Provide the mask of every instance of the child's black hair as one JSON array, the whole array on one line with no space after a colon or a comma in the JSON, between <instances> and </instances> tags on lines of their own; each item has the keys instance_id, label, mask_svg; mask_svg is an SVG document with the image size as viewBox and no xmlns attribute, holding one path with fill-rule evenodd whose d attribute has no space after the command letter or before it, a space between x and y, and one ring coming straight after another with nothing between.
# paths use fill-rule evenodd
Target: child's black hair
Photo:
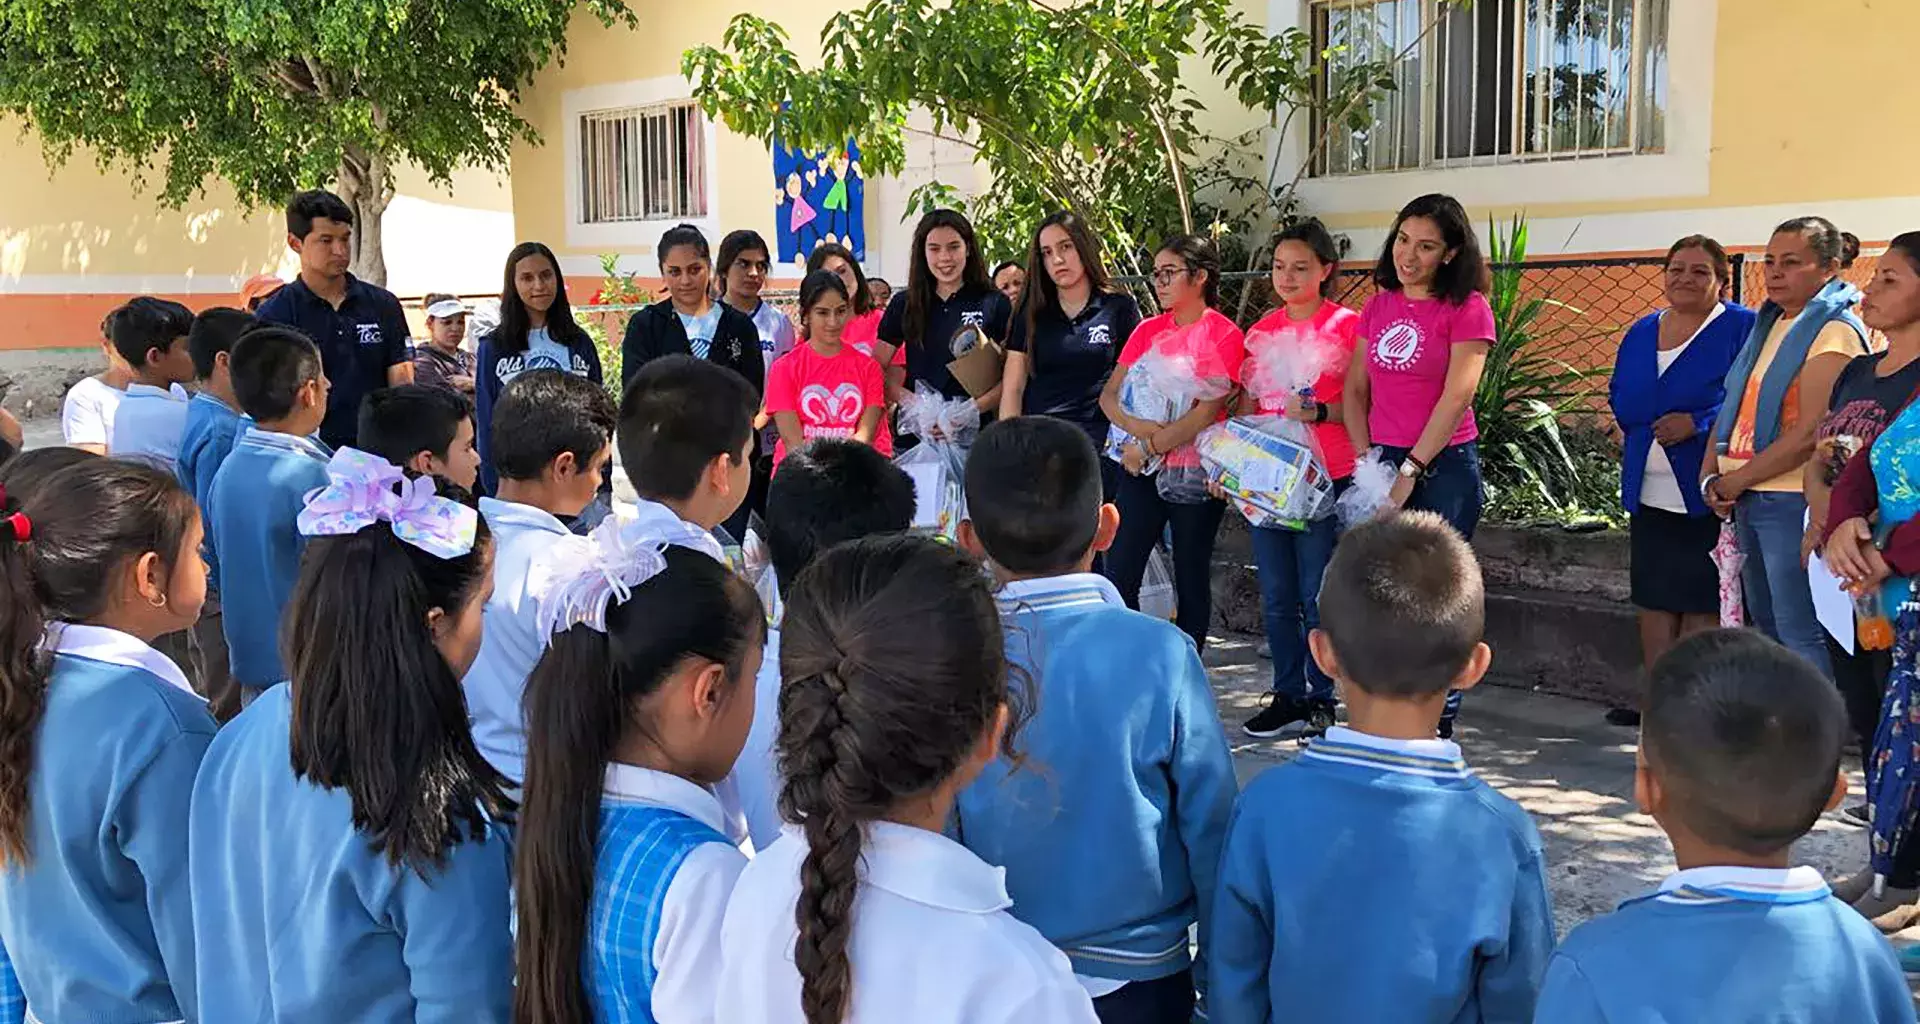
<instances>
[{"instance_id":1,"label":"child's black hair","mask_svg":"<svg viewBox=\"0 0 1920 1024\"><path fill-rule=\"evenodd\" d=\"M1344 534L1326 571L1319 595L1320 618L1347 681L1369 694L1392 698L1419 698L1448 690L1484 637L1484 583L1476 558L1465 540L1439 516L1426 512L1409 512L1363 524Z\"/></svg>"},{"instance_id":2,"label":"child's black hair","mask_svg":"<svg viewBox=\"0 0 1920 1024\"><path fill-rule=\"evenodd\" d=\"M1007 571L1023 575L1051 575L1072 571L1094 544L1104 495L1099 459L1087 434L1077 426L1049 417L1027 416L994 424L981 432L966 462L965 485L968 516L989 558Z\"/></svg>"},{"instance_id":3,"label":"child's black hair","mask_svg":"<svg viewBox=\"0 0 1920 1024\"><path fill-rule=\"evenodd\" d=\"M911 525L916 506L913 480L868 444L842 439L817 439L787 454L769 486L767 500L767 546L781 595L785 596L804 569L824 551L840 543L874 535L905 532Z\"/></svg>"},{"instance_id":4,"label":"child's black hair","mask_svg":"<svg viewBox=\"0 0 1920 1024\"><path fill-rule=\"evenodd\" d=\"M935 540L911 535L861 539L826 551L800 576L793 589L782 632L778 768L785 785L778 801L781 816L803 828L808 846L795 913L798 935L792 955L802 981L801 1004L806 1024L840 1024L853 994L849 948L865 826L890 814L903 800L928 793L960 769L1002 707L1012 705L1001 625L990 583L970 557Z\"/></svg>"},{"instance_id":5,"label":"child's black hair","mask_svg":"<svg viewBox=\"0 0 1920 1024\"><path fill-rule=\"evenodd\" d=\"M753 435L753 421L760 402L753 385L731 369L683 353L654 359L641 368L629 383L620 409L617 441L623 467L638 495L649 500L676 500L688 498L698 490L701 477L717 456L737 462Z\"/></svg>"},{"instance_id":6,"label":"child's black hair","mask_svg":"<svg viewBox=\"0 0 1920 1024\"><path fill-rule=\"evenodd\" d=\"M1441 232L1445 245L1456 254L1442 263L1430 285L1432 295L1455 305L1463 303L1476 291L1483 291L1488 287L1489 269L1473 226L1463 206L1453 197L1441 194L1427 194L1412 200L1399 212L1390 229L1374 271L1375 283L1383 290L1400 290L1402 286L1393 256L1394 243L1405 220L1418 217L1432 221Z\"/></svg>"},{"instance_id":7,"label":"child's black hair","mask_svg":"<svg viewBox=\"0 0 1920 1024\"><path fill-rule=\"evenodd\" d=\"M396 537L384 521L351 534L312 538L303 554L300 575L285 613L282 648L292 693L291 765L296 776L323 788L344 790L351 800L353 825L392 864L425 874L444 865L446 851L460 842L484 838L487 823L509 813L505 779L482 757L473 741L460 679L438 649L427 617L434 608L457 617L489 579L493 543L483 517L470 552L444 560ZM470 504L473 499L456 484L436 477L437 495Z\"/></svg>"},{"instance_id":8,"label":"child's black hair","mask_svg":"<svg viewBox=\"0 0 1920 1024\"><path fill-rule=\"evenodd\" d=\"M665 231L656 247L658 259L663 266L672 250L679 247L686 246L695 249L700 259L708 262L711 258L709 244L704 234L693 224L681 223Z\"/></svg>"},{"instance_id":9,"label":"child's black hair","mask_svg":"<svg viewBox=\"0 0 1920 1024\"><path fill-rule=\"evenodd\" d=\"M356 447L403 467L423 450L438 459L446 460L461 422L471 420L474 410L472 402L465 396L449 388L430 385L406 384L375 390L364 397L358 414Z\"/></svg>"},{"instance_id":10,"label":"child's black hair","mask_svg":"<svg viewBox=\"0 0 1920 1024\"><path fill-rule=\"evenodd\" d=\"M258 326L246 332L235 342L230 355L230 372L235 396L243 412L258 423L280 421L294 411L300 389L309 382L318 380L322 373L322 360L318 348L306 334L294 328L271 324Z\"/></svg>"},{"instance_id":11,"label":"child's black hair","mask_svg":"<svg viewBox=\"0 0 1920 1024\"><path fill-rule=\"evenodd\" d=\"M211 378L215 369L217 355L230 352L240 336L258 324L256 317L247 311L226 307L212 307L201 312L194 318L188 334L188 344L197 378L204 381Z\"/></svg>"},{"instance_id":12,"label":"child's black hair","mask_svg":"<svg viewBox=\"0 0 1920 1024\"><path fill-rule=\"evenodd\" d=\"M26 482L15 472L0 500L0 864L10 869L26 864L30 855L29 777L33 767L38 728L45 711L51 661L43 646L47 625L57 621L85 623L101 615L116 595L110 581L117 569L149 552L159 555L167 579L200 512L172 473L128 461L90 456L36 481ZM24 515L26 539L10 518Z\"/></svg>"},{"instance_id":13,"label":"child's black hair","mask_svg":"<svg viewBox=\"0 0 1920 1024\"><path fill-rule=\"evenodd\" d=\"M666 569L606 608L606 633L581 624L556 635L529 678L525 700L528 735L525 797L518 828L516 865L518 974L514 1019L520 1021L588 1021L593 1017L581 967L590 928L601 790L606 769L624 735L655 725L634 720L640 704L690 657L722 665L737 688L727 699L751 699L753 680L741 678L748 656L764 639L765 619L758 597L743 579L703 553L671 545L665 549Z\"/></svg>"},{"instance_id":14,"label":"child's black hair","mask_svg":"<svg viewBox=\"0 0 1920 1024\"><path fill-rule=\"evenodd\" d=\"M1848 726L1844 705L1834 685L1804 659L1751 630L1721 630L1688 637L1653 666L1641 734L1641 749L1649 770L1665 792L1671 812L1685 828L1706 842L1754 856L1775 854L1806 834L1826 808L1836 783Z\"/></svg>"},{"instance_id":15,"label":"child's black hair","mask_svg":"<svg viewBox=\"0 0 1920 1024\"><path fill-rule=\"evenodd\" d=\"M589 380L559 370L545 369L523 372L505 387L493 408L489 454L494 469L505 480L536 480L563 453L573 454L577 471L584 472L591 461L609 446L615 430L616 410L605 389Z\"/></svg>"},{"instance_id":16,"label":"child's black hair","mask_svg":"<svg viewBox=\"0 0 1920 1024\"><path fill-rule=\"evenodd\" d=\"M801 335L810 339L809 316L810 310L829 293L837 294L851 305L852 300L844 282L836 272L820 270L808 274L800 287L798 308Z\"/></svg>"},{"instance_id":17,"label":"child's black hair","mask_svg":"<svg viewBox=\"0 0 1920 1024\"><path fill-rule=\"evenodd\" d=\"M149 296L138 296L109 313L106 324L107 334L115 349L133 368L140 369L148 364L148 353L155 349L165 352L179 339L188 335L193 325L194 317L191 311L181 303Z\"/></svg>"},{"instance_id":18,"label":"child's black hair","mask_svg":"<svg viewBox=\"0 0 1920 1024\"><path fill-rule=\"evenodd\" d=\"M33 449L20 453L0 467L0 483L16 501L23 501L42 487L47 479L64 469L101 457L93 452L66 446L54 446Z\"/></svg>"},{"instance_id":19,"label":"child's black hair","mask_svg":"<svg viewBox=\"0 0 1920 1024\"><path fill-rule=\"evenodd\" d=\"M1340 262L1340 250L1338 242L1318 218L1308 217L1289 224L1276 233L1268 250L1277 250L1280 244L1291 240L1307 245L1321 264L1337 268ZM1331 298L1337 286L1338 272L1329 274L1321 283L1319 291L1323 298Z\"/></svg>"}]
</instances>

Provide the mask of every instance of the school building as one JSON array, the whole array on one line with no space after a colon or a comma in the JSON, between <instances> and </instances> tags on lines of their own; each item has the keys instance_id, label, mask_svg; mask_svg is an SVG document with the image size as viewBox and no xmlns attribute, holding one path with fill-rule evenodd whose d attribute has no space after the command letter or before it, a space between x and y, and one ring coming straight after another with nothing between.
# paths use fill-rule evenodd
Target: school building
<instances>
[{"instance_id":1,"label":"school building","mask_svg":"<svg viewBox=\"0 0 1920 1024\"><path fill-rule=\"evenodd\" d=\"M1440 190L1460 197L1479 219L1527 213L1534 258L1646 255L1696 231L1752 252L1776 223L1793 215L1820 212L1867 241L1867 249L1920 222L1920 200L1904 172L1920 160L1902 89L1873 87L1863 72L1900 69L1920 31L1920 4L1846 0L1482 0L1462 8L1424 0L1242 0L1251 16L1312 31L1338 62L1396 57L1398 90L1368 111L1364 128L1337 130L1321 148L1307 119L1267 147L1283 181L1308 164L1301 205L1350 238L1355 259L1376 253L1396 209L1412 195ZM404 297L438 289L476 295L498 291L501 258L515 239L542 239L560 255L577 303L594 293L604 255L646 278L656 272L655 241L668 226L687 220L717 236L743 226L799 253L825 238L860 242L869 271L902 280L911 232L906 196L933 177L966 189L983 181L966 148L918 134L909 141L909 169L897 179L866 179L850 153L780 154L712 122L694 106L679 61L688 46L718 42L730 18L746 9L778 17L804 61L816 57L818 28L852 0L732 0L723 4L639 8L639 28L607 28L585 13L576 17L564 63L548 67L523 95L524 113L545 143L515 148L506 177L468 171L446 189L405 174L386 225L390 286ZM132 177L99 170L88 153L50 171L30 133L0 139L0 371L93 349L101 314L129 294L152 291L202 306L230 299L250 274L291 268L277 211L243 212L217 183L185 210L166 210ZM1197 66L1191 80L1224 137L1258 124ZM1622 283L1618 305L1643 309L1644 273ZM792 283L797 270L777 253L776 282Z\"/></svg>"}]
</instances>

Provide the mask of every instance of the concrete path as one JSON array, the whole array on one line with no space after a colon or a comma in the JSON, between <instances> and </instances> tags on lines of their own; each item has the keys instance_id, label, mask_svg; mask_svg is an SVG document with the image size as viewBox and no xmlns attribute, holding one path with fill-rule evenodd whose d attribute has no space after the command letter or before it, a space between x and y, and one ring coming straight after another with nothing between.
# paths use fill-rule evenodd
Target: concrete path
<instances>
[{"instance_id":1,"label":"concrete path","mask_svg":"<svg viewBox=\"0 0 1920 1024\"><path fill-rule=\"evenodd\" d=\"M1674 869L1670 847L1654 820L1638 811L1633 800L1635 731L1607 726L1597 705L1486 683L1467 694L1458 737L1468 764L1493 787L1521 804L1536 821L1544 841L1556 921L1563 935L1572 927L1654 887ZM1252 637L1217 637L1206 656L1242 783L1266 768L1295 756L1301 748L1295 740L1253 741L1238 730L1270 685L1271 663L1257 659ZM1867 862L1866 831L1835 812L1825 815L1814 832L1794 848L1795 862L1813 865L1835 879L1853 873ZM1864 799L1864 786L1856 769L1852 804Z\"/></svg>"}]
</instances>

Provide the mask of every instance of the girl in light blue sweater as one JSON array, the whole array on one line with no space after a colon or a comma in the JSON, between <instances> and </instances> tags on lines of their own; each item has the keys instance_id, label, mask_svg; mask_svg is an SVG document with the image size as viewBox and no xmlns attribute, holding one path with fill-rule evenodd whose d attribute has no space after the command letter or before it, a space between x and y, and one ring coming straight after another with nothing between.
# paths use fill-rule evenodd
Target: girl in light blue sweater
<instances>
[{"instance_id":1,"label":"girl in light blue sweater","mask_svg":"<svg viewBox=\"0 0 1920 1024\"><path fill-rule=\"evenodd\" d=\"M508 844L499 822L508 807L502 779L473 744L459 680L479 651L483 605L491 586L491 541L484 524L459 490L422 478L407 481L397 467L348 447L335 453L327 468L330 485L309 496L297 523L311 540L288 610L287 683L271 687L220 733L192 790L191 877L201 1010L205 1021L505 1024L512 980Z\"/></svg>"},{"instance_id":2,"label":"girl in light blue sweater","mask_svg":"<svg viewBox=\"0 0 1920 1024\"><path fill-rule=\"evenodd\" d=\"M722 923L733 885L748 861L727 833L726 815L710 787L728 777L754 719L754 678L761 660L766 618L752 586L701 551L622 531L622 523L609 518L577 548L558 544L552 551L556 582L540 601L542 633L557 634L529 680L525 704L529 740L524 812L518 836L518 948L517 1021L692 1022L713 1020Z\"/></svg>"},{"instance_id":3,"label":"girl in light blue sweater","mask_svg":"<svg viewBox=\"0 0 1920 1024\"><path fill-rule=\"evenodd\" d=\"M11 954L28 1015L43 1021L115 1020L148 1024L198 1019L193 982L195 956L186 879L188 795L216 725L178 667L149 645L157 638L192 626L207 591L199 510L171 473L116 460L91 459L53 474L28 495L0 496L0 868L0 942Z\"/></svg>"}]
</instances>

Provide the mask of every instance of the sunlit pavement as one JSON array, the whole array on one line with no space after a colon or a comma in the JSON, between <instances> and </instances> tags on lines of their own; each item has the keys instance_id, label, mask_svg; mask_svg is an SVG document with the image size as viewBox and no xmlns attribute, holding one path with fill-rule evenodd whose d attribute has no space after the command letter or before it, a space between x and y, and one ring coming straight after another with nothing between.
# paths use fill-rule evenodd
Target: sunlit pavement
<instances>
[{"instance_id":1,"label":"sunlit pavement","mask_svg":"<svg viewBox=\"0 0 1920 1024\"><path fill-rule=\"evenodd\" d=\"M1542 834L1557 925L1563 934L1572 927L1654 887L1675 868L1670 847L1654 820L1637 810L1633 797L1635 731L1607 725L1600 706L1488 683L1467 693L1457 735L1467 762L1491 786L1521 804L1531 814ZM1206 658L1242 782L1300 752L1296 740L1252 740L1238 726L1256 710L1271 681L1271 662L1257 659L1253 637L1215 637ZM1815 866L1833 880L1856 871L1867 859L1867 831L1830 811L1794 850L1795 863ZM1856 769L1848 805L1864 800L1864 785Z\"/></svg>"}]
</instances>

